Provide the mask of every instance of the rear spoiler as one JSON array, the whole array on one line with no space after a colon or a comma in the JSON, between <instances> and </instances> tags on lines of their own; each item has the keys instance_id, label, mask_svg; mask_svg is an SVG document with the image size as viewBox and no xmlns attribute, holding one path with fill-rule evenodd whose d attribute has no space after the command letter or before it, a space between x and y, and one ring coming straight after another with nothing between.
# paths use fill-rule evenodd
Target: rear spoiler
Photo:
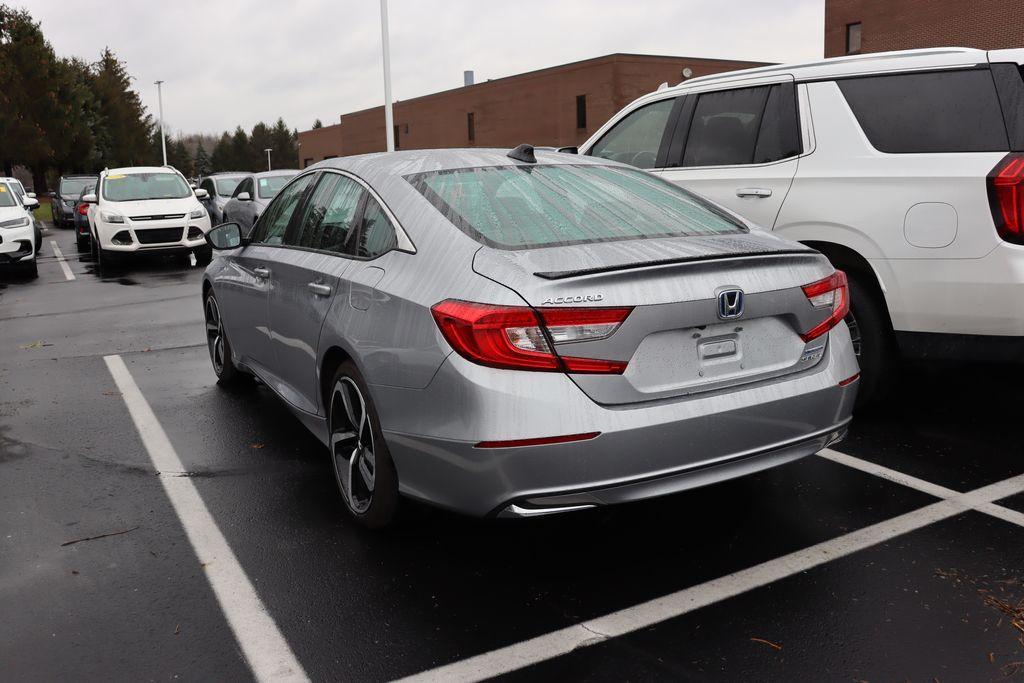
<instances>
[{"instance_id":1,"label":"rear spoiler","mask_svg":"<svg viewBox=\"0 0 1024 683\"><path fill-rule=\"evenodd\" d=\"M772 257L782 255L792 255L797 254L804 255L821 253L813 249L789 249L773 251L762 251L736 252L728 254L710 254L621 264L571 270L538 272L532 273L538 277L549 280L557 280L587 275L627 270L684 263L757 257Z\"/></svg>"}]
</instances>

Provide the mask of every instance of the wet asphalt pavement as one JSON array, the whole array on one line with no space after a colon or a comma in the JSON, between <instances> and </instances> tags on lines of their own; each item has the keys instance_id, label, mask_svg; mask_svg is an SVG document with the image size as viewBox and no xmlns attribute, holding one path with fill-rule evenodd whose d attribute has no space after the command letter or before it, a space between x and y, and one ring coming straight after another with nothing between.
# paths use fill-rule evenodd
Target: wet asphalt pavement
<instances>
[{"instance_id":1,"label":"wet asphalt pavement","mask_svg":"<svg viewBox=\"0 0 1024 683\"><path fill-rule=\"evenodd\" d=\"M70 230L49 229L36 280L0 279L0 679L246 680L253 674L195 553L147 452L102 356L119 353L178 455L188 476L306 675L315 680L386 680L431 670L540 636L733 574L917 511L939 500L934 494L820 457L681 495L607 510L529 521L480 521L410 504L400 527L385 533L364 532L345 518L325 450L264 387L233 393L216 387L205 345L199 289L201 269L159 260L141 262L116 276L102 277L77 253ZM530 657L505 677L520 680L1024 680L1024 526L983 512L966 510L690 612L681 613L551 658ZM1024 474L1024 450L1017 435L1022 370L1008 366L924 365L907 370L896 395L881 411L856 418L849 438L834 450L953 491L968 492ZM56 240L76 279L66 281L49 241ZM999 504L1024 513L1024 486Z\"/></svg>"}]
</instances>

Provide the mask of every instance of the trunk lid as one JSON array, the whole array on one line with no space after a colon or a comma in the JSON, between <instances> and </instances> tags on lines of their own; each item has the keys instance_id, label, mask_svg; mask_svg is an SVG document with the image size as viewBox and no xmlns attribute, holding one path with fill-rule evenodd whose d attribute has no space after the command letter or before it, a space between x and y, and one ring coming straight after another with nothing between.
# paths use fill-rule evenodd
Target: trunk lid
<instances>
[{"instance_id":1,"label":"trunk lid","mask_svg":"<svg viewBox=\"0 0 1024 683\"><path fill-rule=\"evenodd\" d=\"M647 239L516 250L482 247L473 259L476 272L509 287L535 308L634 306L626 321L607 339L555 345L560 355L629 361L622 375L571 374L572 379L597 403L626 404L693 394L781 376L810 368L821 360L827 335L805 344L799 335L828 317L828 311L812 307L800 286L825 278L834 270L826 259L813 250L759 231L748 234ZM741 290L740 316L723 320L719 313L720 293Z\"/></svg>"}]
</instances>

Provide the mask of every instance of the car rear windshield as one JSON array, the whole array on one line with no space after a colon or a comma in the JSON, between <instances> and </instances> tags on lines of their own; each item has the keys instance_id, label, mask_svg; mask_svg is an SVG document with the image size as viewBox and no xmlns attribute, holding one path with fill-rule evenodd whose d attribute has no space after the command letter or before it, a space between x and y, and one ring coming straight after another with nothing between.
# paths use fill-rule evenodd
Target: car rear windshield
<instances>
[{"instance_id":1,"label":"car rear windshield","mask_svg":"<svg viewBox=\"0 0 1024 683\"><path fill-rule=\"evenodd\" d=\"M16 206L16 202L13 193L6 184L0 184L0 207L9 207Z\"/></svg>"},{"instance_id":2,"label":"car rear windshield","mask_svg":"<svg viewBox=\"0 0 1024 683\"><path fill-rule=\"evenodd\" d=\"M258 193L260 198L269 199L275 197L278 193L291 179L294 175L283 175L279 176L272 176L258 179Z\"/></svg>"},{"instance_id":3,"label":"car rear windshield","mask_svg":"<svg viewBox=\"0 0 1024 683\"><path fill-rule=\"evenodd\" d=\"M107 175L102 184L104 200L112 201L131 201L184 198L191 194L192 190L182 177L175 173L156 172L150 173L115 174Z\"/></svg>"},{"instance_id":4,"label":"car rear windshield","mask_svg":"<svg viewBox=\"0 0 1024 683\"><path fill-rule=\"evenodd\" d=\"M81 192L83 188L95 182L95 178L65 178L61 179L59 189L59 194L63 196L72 196L77 197Z\"/></svg>"},{"instance_id":5,"label":"car rear windshield","mask_svg":"<svg viewBox=\"0 0 1024 683\"><path fill-rule=\"evenodd\" d=\"M215 180L216 191L219 196L226 197L230 197L241 181L244 177L240 176L239 177L219 178Z\"/></svg>"},{"instance_id":6,"label":"car rear windshield","mask_svg":"<svg viewBox=\"0 0 1024 683\"><path fill-rule=\"evenodd\" d=\"M639 170L591 165L540 165L522 166L482 167L408 175L406 179L452 222L477 241L497 248L514 249L662 237L746 233L746 227L704 201L668 182Z\"/></svg>"}]
</instances>

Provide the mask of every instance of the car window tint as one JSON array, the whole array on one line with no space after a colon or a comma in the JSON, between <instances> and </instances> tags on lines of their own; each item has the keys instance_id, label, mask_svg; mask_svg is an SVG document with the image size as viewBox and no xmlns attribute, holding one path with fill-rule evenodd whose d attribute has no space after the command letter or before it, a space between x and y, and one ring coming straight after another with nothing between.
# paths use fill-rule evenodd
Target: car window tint
<instances>
[{"instance_id":1,"label":"car window tint","mask_svg":"<svg viewBox=\"0 0 1024 683\"><path fill-rule=\"evenodd\" d=\"M922 153L1008 151L1009 147L1006 130L992 76L987 68L938 72L914 73L855 78L838 81L838 85L871 144L877 150L889 153Z\"/></svg>"},{"instance_id":2,"label":"car window tint","mask_svg":"<svg viewBox=\"0 0 1024 683\"><path fill-rule=\"evenodd\" d=\"M590 150L590 155L622 162L641 168L651 168L655 166L658 152L675 99L671 98L644 106L626 116L602 137Z\"/></svg>"},{"instance_id":3,"label":"car window tint","mask_svg":"<svg viewBox=\"0 0 1024 683\"><path fill-rule=\"evenodd\" d=\"M771 86L761 122L752 162L756 164L772 162L798 155L801 151L801 143L796 104L795 86L791 83Z\"/></svg>"},{"instance_id":4,"label":"car window tint","mask_svg":"<svg viewBox=\"0 0 1024 683\"><path fill-rule=\"evenodd\" d=\"M282 243L285 232L304 191L311 181L313 173L300 178L285 188L271 204L257 222L253 241L265 244L277 245Z\"/></svg>"},{"instance_id":5,"label":"car window tint","mask_svg":"<svg viewBox=\"0 0 1024 683\"><path fill-rule=\"evenodd\" d=\"M351 253L355 219L364 190L360 184L349 178L335 173L325 173L310 197L296 231L294 239L289 238L288 243L298 246L341 253Z\"/></svg>"},{"instance_id":6,"label":"car window tint","mask_svg":"<svg viewBox=\"0 0 1024 683\"><path fill-rule=\"evenodd\" d=\"M705 93L699 95L690 126L682 166L713 166L747 164L753 163L756 144L769 87L760 87Z\"/></svg>"},{"instance_id":7,"label":"car window tint","mask_svg":"<svg viewBox=\"0 0 1024 683\"><path fill-rule=\"evenodd\" d=\"M394 227L381 206L373 197L367 196L356 252L357 256L367 258L375 258L395 248L397 244L397 237Z\"/></svg>"}]
</instances>

